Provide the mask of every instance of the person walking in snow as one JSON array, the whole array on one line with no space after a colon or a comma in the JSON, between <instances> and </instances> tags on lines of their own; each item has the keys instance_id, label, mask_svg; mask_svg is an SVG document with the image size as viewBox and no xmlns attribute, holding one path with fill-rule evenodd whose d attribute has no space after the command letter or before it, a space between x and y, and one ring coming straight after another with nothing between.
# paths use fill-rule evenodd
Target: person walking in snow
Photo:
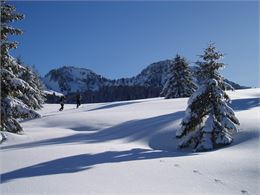
<instances>
[{"instance_id":1,"label":"person walking in snow","mask_svg":"<svg viewBox=\"0 0 260 195\"><path fill-rule=\"evenodd\" d=\"M61 96L60 98L60 102L61 108L58 110L61 111L64 109L65 96Z\"/></svg>"},{"instance_id":2,"label":"person walking in snow","mask_svg":"<svg viewBox=\"0 0 260 195\"><path fill-rule=\"evenodd\" d=\"M79 92L78 92L76 96L76 99L77 107L78 109L81 104L81 96Z\"/></svg>"}]
</instances>

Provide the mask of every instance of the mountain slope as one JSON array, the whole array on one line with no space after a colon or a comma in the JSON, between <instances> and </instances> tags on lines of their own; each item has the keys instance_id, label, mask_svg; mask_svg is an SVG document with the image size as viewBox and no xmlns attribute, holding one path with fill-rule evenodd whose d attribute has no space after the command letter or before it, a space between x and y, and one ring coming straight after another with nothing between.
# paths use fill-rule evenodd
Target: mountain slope
<instances>
[{"instance_id":1,"label":"mountain slope","mask_svg":"<svg viewBox=\"0 0 260 195\"><path fill-rule=\"evenodd\" d=\"M180 122L183 117L187 102L187 98L181 98L165 100L161 98L109 103L87 104L76 110L74 105L65 105L65 112L58 112L59 105L53 104L47 104L41 112L42 118L23 122L22 125L25 131L25 135L16 135L8 134L8 141L1 144L1 194L8 194L16 193L21 194L32 194L36 195L44 193L49 194L105 194L156 194L160 195L173 194L227 194L231 195L244 194L259 195L259 155L260 151L259 144L260 122L259 116L260 110L259 99L260 89L248 89L228 92L233 101L232 106L241 123L240 130L230 146L210 152L194 153L183 150L176 150L175 132L180 126Z\"/></svg>"},{"instance_id":2,"label":"mountain slope","mask_svg":"<svg viewBox=\"0 0 260 195\"><path fill-rule=\"evenodd\" d=\"M136 76L129 78L123 78L115 80L110 80L97 74L92 71L88 69L81 68L77 68L72 66L65 66L61 68L51 70L43 79L44 83L48 89L67 94L68 93L80 91L86 91L90 90L92 91L96 91L105 86L133 86L156 87L162 87L166 81L168 72L168 68L172 60L166 60L162 61L149 65L148 67L141 71L141 73Z\"/></svg>"},{"instance_id":3,"label":"mountain slope","mask_svg":"<svg viewBox=\"0 0 260 195\"><path fill-rule=\"evenodd\" d=\"M51 70L43 79L44 82L47 88L59 92L63 92L67 93L72 92L83 91L90 90L95 91L99 89L102 86L106 85L108 81L109 80L99 75L88 69L81 68L77 68L72 66L64 66L64 67L57 69Z\"/></svg>"},{"instance_id":4,"label":"mountain slope","mask_svg":"<svg viewBox=\"0 0 260 195\"><path fill-rule=\"evenodd\" d=\"M166 81L168 77L169 71L169 67L173 60L165 60L154 63L150 65L144 69L137 75L133 77L129 78L123 78L115 80L110 80L97 74L90 70L82 68L78 68L70 66L65 66L61 68L52 70L43 78L43 80L47 88L54 91L61 92L66 94L79 91L83 92L86 91L97 91L105 87L129 86L127 87L139 86L148 88L155 89L159 88L161 90ZM241 89L245 87L243 87L235 83L228 81L235 89ZM156 92L153 97L158 97ZM192 66L191 68L195 70Z\"/></svg>"},{"instance_id":5,"label":"mountain slope","mask_svg":"<svg viewBox=\"0 0 260 195\"><path fill-rule=\"evenodd\" d=\"M163 87L168 77L169 71L169 67L172 62L172 60L163 60L165 61L161 61L154 63L151 64L144 69L137 75L133 77L129 78L124 78L116 80L115 79L113 85L120 85L135 86L139 86L152 87L150 86L157 87Z\"/></svg>"}]
</instances>

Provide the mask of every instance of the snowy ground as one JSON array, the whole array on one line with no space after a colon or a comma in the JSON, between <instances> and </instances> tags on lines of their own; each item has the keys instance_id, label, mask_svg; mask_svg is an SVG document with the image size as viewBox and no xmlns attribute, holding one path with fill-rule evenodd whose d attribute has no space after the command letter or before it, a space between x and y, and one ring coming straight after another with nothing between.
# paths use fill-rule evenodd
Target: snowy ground
<instances>
[{"instance_id":1,"label":"snowy ground","mask_svg":"<svg viewBox=\"0 0 260 195\"><path fill-rule=\"evenodd\" d=\"M93 104L87 104L76 110L74 105L65 105L64 112L58 112L59 105L45 105L41 112L42 118L23 122L24 135L16 135L8 134L9 140L1 145L1 194L61 194L160 194L251 194L260 194L259 184L260 180L260 150L259 143L260 121L260 107L259 103L260 89L249 89L228 92L233 100L232 106L241 122L240 131L235 137L234 143L230 146L215 151L200 153L191 153L187 151L180 151L176 150L175 132L178 128L186 107L187 99L185 98L166 100L160 98L121 102Z\"/></svg>"}]
</instances>

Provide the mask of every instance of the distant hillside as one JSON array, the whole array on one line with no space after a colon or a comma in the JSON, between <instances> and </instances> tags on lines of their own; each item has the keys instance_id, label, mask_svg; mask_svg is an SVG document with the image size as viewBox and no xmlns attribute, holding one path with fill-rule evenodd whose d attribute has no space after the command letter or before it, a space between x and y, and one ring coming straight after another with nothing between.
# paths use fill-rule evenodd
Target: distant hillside
<instances>
[{"instance_id":1,"label":"distant hillside","mask_svg":"<svg viewBox=\"0 0 260 195\"><path fill-rule=\"evenodd\" d=\"M81 68L77 68L72 66L64 66L64 67L56 69L51 70L43 79L43 81L47 88L54 91L61 92L66 94L72 92L91 90L94 91L98 90L103 86L108 84L109 80L99 75L88 69Z\"/></svg>"},{"instance_id":2,"label":"distant hillside","mask_svg":"<svg viewBox=\"0 0 260 195\"><path fill-rule=\"evenodd\" d=\"M82 68L78 68L71 66L66 66L56 69L51 70L43 79L43 81L47 89L56 91L68 95L68 102L73 102L76 91L85 94L82 101L87 102L116 101L136 99L145 98L158 97L162 88L167 80L169 72L169 67L173 60L166 60L153 63L144 69L137 75L130 78L123 78L114 80L108 79L88 69ZM236 89L242 89L247 88L228 80L225 80L230 84ZM194 72L196 68L192 67L191 68Z\"/></svg>"}]
</instances>

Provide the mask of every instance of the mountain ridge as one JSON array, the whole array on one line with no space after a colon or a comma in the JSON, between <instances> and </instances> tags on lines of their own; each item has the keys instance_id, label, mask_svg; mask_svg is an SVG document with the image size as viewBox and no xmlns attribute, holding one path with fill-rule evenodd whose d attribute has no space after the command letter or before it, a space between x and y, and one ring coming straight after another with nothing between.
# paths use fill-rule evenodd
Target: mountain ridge
<instances>
[{"instance_id":1,"label":"mountain ridge","mask_svg":"<svg viewBox=\"0 0 260 195\"><path fill-rule=\"evenodd\" d=\"M138 74L132 77L116 79L109 79L86 68L80 68L72 66L65 66L55 69L50 70L43 79L44 84L48 90L65 94L67 98L67 103L74 103L75 99L76 93L80 92L82 95L82 102L84 103L107 102L140 99L159 97L163 87L169 76L169 67L173 61L168 59L153 63L149 65ZM235 89L243 89L247 88L226 79L225 81L231 85ZM47 98L47 103L57 103L58 99L49 94L48 93ZM195 75L197 69L195 66L189 66Z\"/></svg>"},{"instance_id":2,"label":"mountain ridge","mask_svg":"<svg viewBox=\"0 0 260 195\"><path fill-rule=\"evenodd\" d=\"M169 67L173 60L168 59L153 63L144 68L140 73L135 76L130 77L126 78L113 79L109 79L89 69L80 67L70 66L65 66L55 69L50 70L43 78L43 82L48 89L52 90L66 94L81 91L81 92L90 90L95 91L101 90L100 89L105 86L134 86L153 87L157 87L161 88L165 83L167 79L169 71ZM230 84L236 89L242 89L247 88L229 80L225 80ZM193 70L193 65L189 67Z\"/></svg>"}]
</instances>

